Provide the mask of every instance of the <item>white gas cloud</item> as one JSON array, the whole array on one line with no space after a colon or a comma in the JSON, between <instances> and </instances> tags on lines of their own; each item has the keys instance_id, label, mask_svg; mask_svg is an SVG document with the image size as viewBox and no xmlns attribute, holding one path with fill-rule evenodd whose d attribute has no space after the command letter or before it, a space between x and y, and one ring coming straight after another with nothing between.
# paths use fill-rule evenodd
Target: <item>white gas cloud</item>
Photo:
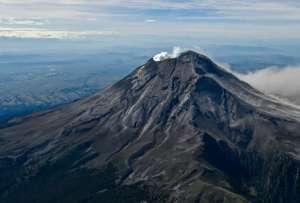
<instances>
[{"instance_id":1,"label":"white gas cloud","mask_svg":"<svg viewBox=\"0 0 300 203\"><path fill-rule=\"evenodd\" d=\"M172 53L164 52L162 52L158 54L156 54L153 58L154 61L160 61L170 58L175 58L179 56L184 50L182 48L178 47L174 47Z\"/></svg>"}]
</instances>

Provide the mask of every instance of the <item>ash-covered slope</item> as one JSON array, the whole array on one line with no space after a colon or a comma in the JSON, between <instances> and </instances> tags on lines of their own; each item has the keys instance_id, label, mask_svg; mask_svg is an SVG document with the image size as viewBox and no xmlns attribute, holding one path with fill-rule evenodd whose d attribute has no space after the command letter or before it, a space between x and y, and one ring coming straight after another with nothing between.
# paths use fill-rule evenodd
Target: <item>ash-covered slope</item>
<instances>
[{"instance_id":1,"label":"ash-covered slope","mask_svg":"<svg viewBox=\"0 0 300 203\"><path fill-rule=\"evenodd\" d=\"M114 85L91 97L61 108L39 113L12 121L7 127L0 130L0 202L189 202L244 202L252 202L289 203L300 202L299 158L300 146L300 111L294 107L284 105L274 99L259 92L216 65L208 58L195 52L189 51L174 59L168 59L158 62L151 60Z\"/></svg>"}]
</instances>

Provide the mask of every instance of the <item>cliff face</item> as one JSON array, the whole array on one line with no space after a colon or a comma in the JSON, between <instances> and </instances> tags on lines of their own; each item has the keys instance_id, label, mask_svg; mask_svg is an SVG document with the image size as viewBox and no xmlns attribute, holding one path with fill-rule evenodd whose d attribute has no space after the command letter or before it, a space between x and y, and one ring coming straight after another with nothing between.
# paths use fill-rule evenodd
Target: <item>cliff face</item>
<instances>
[{"instance_id":1,"label":"cliff face","mask_svg":"<svg viewBox=\"0 0 300 203\"><path fill-rule=\"evenodd\" d=\"M114 85L84 100L59 108L39 113L11 121L10 125L0 130L0 200L7 202L64 202L196 202L269 202L288 203L300 202L299 183L300 111L294 107L284 105L274 99L259 92L219 67L205 56L189 51L174 59L168 59L158 62L151 60Z\"/></svg>"}]
</instances>

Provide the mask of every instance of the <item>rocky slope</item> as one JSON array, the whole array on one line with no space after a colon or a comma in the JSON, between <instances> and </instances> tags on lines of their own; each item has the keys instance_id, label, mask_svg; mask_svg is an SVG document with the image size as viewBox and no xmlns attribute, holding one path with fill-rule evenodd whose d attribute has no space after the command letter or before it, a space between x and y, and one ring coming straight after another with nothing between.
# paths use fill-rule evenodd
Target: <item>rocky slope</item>
<instances>
[{"instance_id":1,"label":"rocky slope","mask_svg":"<svg viewBox=\"0 0 300 203\"><path fill-rule=\"evenodd\" d=\"M274 98L265 95L246 84L221 68L205 56L189 51L176 58L157 62L151 59L145 64L114 85L88 98L63 107L38 113L10 121L8 126L0 130L0 202L175 202L244 203L248 202L287 203L300 202L299 158L300 148L300 110L295 107L282 104Z\"/></svg>"}]
</instances>

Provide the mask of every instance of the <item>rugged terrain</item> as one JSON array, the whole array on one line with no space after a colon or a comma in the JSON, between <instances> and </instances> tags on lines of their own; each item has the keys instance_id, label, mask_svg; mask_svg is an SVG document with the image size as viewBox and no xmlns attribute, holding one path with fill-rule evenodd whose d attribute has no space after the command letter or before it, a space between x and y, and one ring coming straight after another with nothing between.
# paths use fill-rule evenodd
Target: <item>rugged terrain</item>
<instances>
[{"instance_id":1,"label":"rugged terrain","mask_svg":"<svg viewBox=\"0 0 300 203\"><path fill-rule=\"evenodd\" d=\"M300 110L296 107L282 104L274 98L263 94L224 70L205 56L188 50L176 58L157 62L151 59L145 64L117 83L90 97L62 107L38 113L22 118L11 120L0 132L0 202L159 202L244 203L248 202L285 203L300 202L300 164Z\"/></svg>"}]
</instances>

